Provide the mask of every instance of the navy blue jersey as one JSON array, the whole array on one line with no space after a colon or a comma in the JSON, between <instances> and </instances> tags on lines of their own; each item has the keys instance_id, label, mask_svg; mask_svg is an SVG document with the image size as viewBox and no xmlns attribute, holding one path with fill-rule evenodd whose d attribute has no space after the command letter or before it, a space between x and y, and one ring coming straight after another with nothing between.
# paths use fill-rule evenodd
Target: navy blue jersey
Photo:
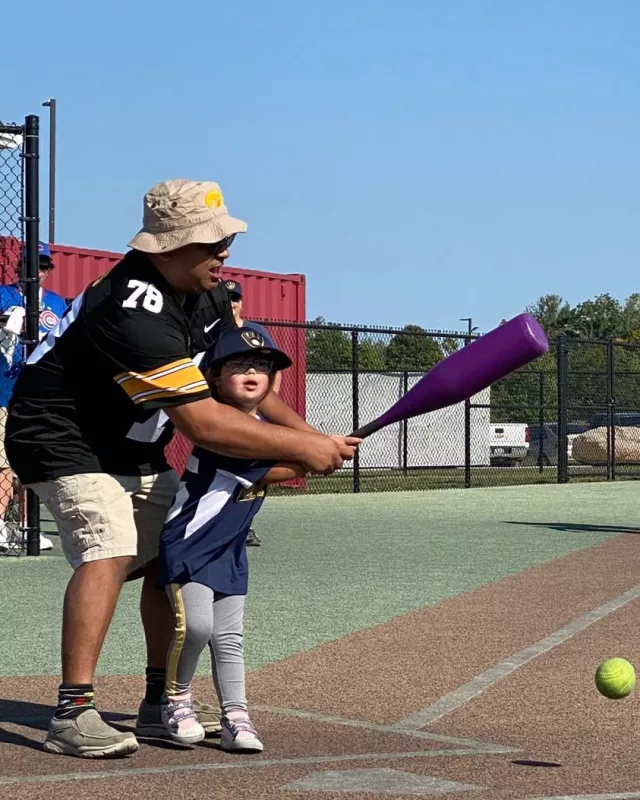
<instances>
[{"instance_id":1,"label":"navy blue jersey","mask_svg":"<svg viewBox=\"0 0 640 800\"><path fill-rule=\"evenodd\" d=\"M171 583L199 582L225 595L247 595L248 567L245 543L253 518L262 504L267 487L259 482L276 462L238 459L222 456L195 446L189 459L177 493L161 534L160 549L160 585L165 586Z\"/></svg>"}]
</instances>

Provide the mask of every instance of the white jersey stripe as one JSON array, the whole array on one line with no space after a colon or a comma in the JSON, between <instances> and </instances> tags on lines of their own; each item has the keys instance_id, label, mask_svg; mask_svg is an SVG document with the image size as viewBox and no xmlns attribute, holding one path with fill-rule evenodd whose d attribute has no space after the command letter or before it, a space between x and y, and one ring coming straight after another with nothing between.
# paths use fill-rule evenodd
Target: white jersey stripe
<instances>
[{"instance_id":1,"label":"white jersey stripe","mask_svg":"<svg viewBox=\"0 0 640 800\"><path fill-rule=\"evenodd\" d=\"M207 493L203 495L198 504L195 514L185 528L184 539L188 538L205 524L217 516L232 496L238 484L237 478L221 471L217 471Z\"/></svg>"}]
</instances>

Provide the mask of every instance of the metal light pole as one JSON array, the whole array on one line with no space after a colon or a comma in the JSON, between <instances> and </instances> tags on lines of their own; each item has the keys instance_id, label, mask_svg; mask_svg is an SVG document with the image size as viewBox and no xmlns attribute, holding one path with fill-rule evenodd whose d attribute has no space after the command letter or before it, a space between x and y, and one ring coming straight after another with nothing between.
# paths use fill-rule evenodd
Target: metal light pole
<instances>
[{"instance_id":1,"label":"metal light pole","mask_svg":"<svg viewBox=\"0 0 640 800\"><path fill-rule=\"evenodd\" d=\"M464 482L465 488L471 488L472 483L471 460L472 456L471 447L471 398L464 401ZM460 321L466 321L468 324L468 329L467 336L465 340L465 346L471 344L472 340L472 334L477 328L473 326L471 317L467 318L460 318Z\"/></svg>"},{"instance_id":2,"label":"metal light pole","mask_svg":"<svg viewBox=\"0 0 640 800\"><path fill-rule=\"evenodd\" d=\"M49 108L49 202L48 225L48 239L49 243L55 243L55 191L56 169L56 100L52 97L41 105Z\"/></svg>"},{"instance_id":3,"label":"metal light pole","mask_svg":"<svg viewBox=\"0 0 640 800\"><path fill-rule=\"evenodd\" d=\"M466 321L468 324L468 337L470 338L474 332L479 329L477 327L473 327L472 322L472 318L468 317L470 318L460 318L459 322L460 321Z\"/></svg>"}]
</instances>

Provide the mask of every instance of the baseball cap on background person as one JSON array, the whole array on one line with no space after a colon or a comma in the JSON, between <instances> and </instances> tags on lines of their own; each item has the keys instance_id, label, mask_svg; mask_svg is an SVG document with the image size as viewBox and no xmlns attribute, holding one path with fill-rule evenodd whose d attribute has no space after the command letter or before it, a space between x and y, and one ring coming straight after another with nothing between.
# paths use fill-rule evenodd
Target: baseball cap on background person
<instances>
[{"instance_id":1,"label":"baseball cap on background person","mask_svg":"<svg viewBox=\"0 0 640 800\"><path fill-rule=\"evenodd\" d=\"M203 372L209 368L219 369L225 362L235 357L250 354L261 356L272 361L276 370L284 370L292 365L291 359L282 351L272 346L268 342L261 334L249 327L227 329L222 332L217 341L207 352L201 364Z\"/></svg>"},{"instance_id":2,"label":"baseball cap on background person","mask_svg":"<svg viewBox=\"0 0 640 800\"><path fill-rule=\"evenodd\" d=\"M220 186L214 182L173 179L156 184L145 194L143 204L143 227L129 243L130 248L146 253L160 253L169 252L190 244L213 244L247 231L247 223L229 215Z\"/></svg>"},{"instance_id":3,"label":"baseball cap on background person","mask_svg":"<svg viewBox=\"0 0 640 800\"><path fill-rule=\"evenodd\" d=\"M242 299L243 293L242 285L240 282L233 280L229 280L224 283L232 299Z\"/></svg>"},{"instance_id":4,"label":"baseball cap on background person","mask_svg":"<svg viewBox=\"0 0 640 800\"><path fill-rule=\"evenodd\" d=\"M277 348L270 332L261 324L252 320L248 320L240 318L241 311L234 309L234 315L236 319L236 324L246 327L249 327L256 331L264 337L269 347ZM232 303L242 301L243 293L242 284L234 280L228 280L224 283Z\"/></svg>"},{"instance_id":5,"label":"baseball cap on background person","mask_svg":"<svg viewBox=\"0 0 640 800\"><path fill-rule=\"evenodd\" d=\"M52 255L50 245L42 241L38 241L38 249L39 267L40 269L49 270L53 269L55 265L52 259ZM22 250L21 259L21 265L25 263L27 255L26 246L24 246Z\"/></svg>"}]
</instances>

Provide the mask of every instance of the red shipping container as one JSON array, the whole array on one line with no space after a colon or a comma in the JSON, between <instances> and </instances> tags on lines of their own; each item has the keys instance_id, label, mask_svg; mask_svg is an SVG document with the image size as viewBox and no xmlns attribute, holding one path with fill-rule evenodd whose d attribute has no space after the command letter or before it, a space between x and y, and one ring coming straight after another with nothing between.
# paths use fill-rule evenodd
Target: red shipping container
<instances>
[{"instance_id":1,"label":"red shipping container","mask_svg":"<svg viewBox=\"0 0 640 800\"><path fill-rule=\"evenodd\" d=\"M305 276L301 274L280 274L228 266L223 269L223 278L237 280L242 283L244 292L243 312L247 319L254 319L305 322ZM56 267L47 281L46 288L70 299L76 297L88 284L113 267L122 258L122 254L108 251L90 250L55 244L51 246L52 256ZM0 283L10 283L15 280L17 263L20 252L20 242L12 237L0 237Z\"/></svg>"},{"instance_id":2,"label":"red shipping container","mask_svg":"<svg viewBox=\"0 0 640 800\"><path fill-rule=\"evenodd\" d=\"M240 281L243 288L243 316L247 319L293 322L304 322L306 318L305 297L305 276L301 274L280 274L228 266L222 271L223 279ZM114 266L122 258L122 254L108 251L90 250L56 244L50 246L55 267L45 287L69 299L74 298L90 283ZM284 373L280 396L304 418L306 405L306 350L304 329L266 325L279 347L289 355L294 365ZM0 237L0 283L11 283L15 281L17 263L20 252L20 242L12 237ZM180 475L190 451L190 444L178 433L166 450L169 460Z\"/></svg>"}]
</instances>

